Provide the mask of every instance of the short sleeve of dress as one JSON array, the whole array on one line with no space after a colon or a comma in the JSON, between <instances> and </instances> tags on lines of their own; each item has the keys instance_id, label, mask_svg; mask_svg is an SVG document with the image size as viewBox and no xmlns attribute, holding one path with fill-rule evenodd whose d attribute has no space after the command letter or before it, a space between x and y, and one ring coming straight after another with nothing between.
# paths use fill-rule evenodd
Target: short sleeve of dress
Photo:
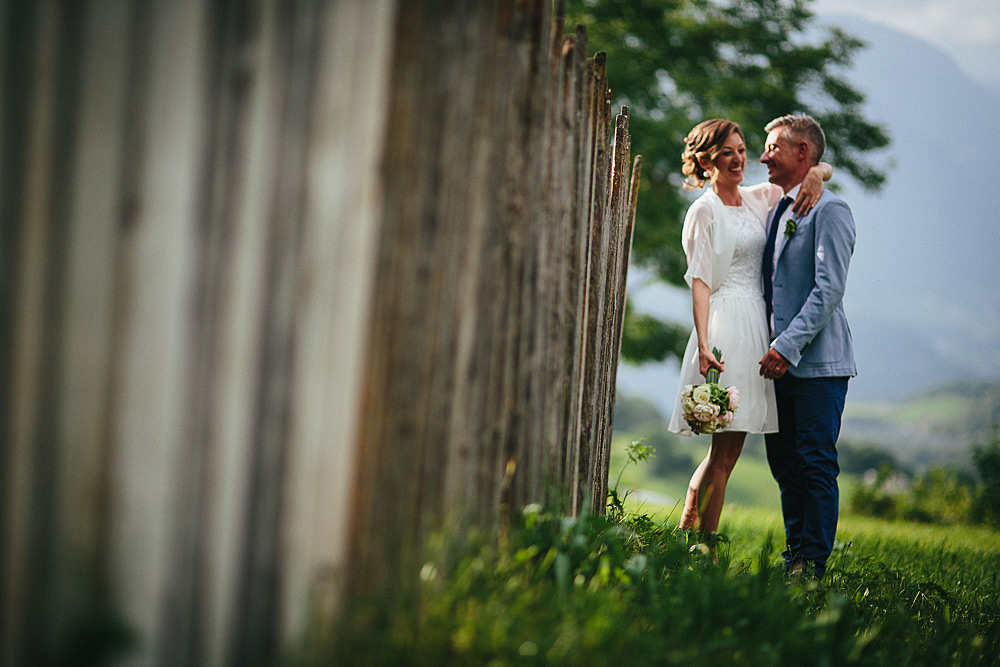
<instances>
[{"instance_id":1,"label":"short sleeve of dress","mask_svg":"<svg viewBox=\"0 0 1000 667\"><path fill-rule=\"evenodd\" d=\"M686 256L688 268L684 276L686 283L691 286L695 278L699 278L708 285L712 286L712 232L713 214L710 206L702 200L697 200L690 207L685 218L682 235L682 245Z\"/></svg>"}]
</instances>

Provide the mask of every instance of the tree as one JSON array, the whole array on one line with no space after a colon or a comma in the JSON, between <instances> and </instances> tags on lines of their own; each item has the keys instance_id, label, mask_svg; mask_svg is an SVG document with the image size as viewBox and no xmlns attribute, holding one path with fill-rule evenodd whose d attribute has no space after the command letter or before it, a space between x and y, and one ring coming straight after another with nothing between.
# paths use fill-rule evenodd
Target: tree
<instances>
[{"instance_id":1,"label":"tree","mask_svg":"<svg viewBox=\"0 0 1000 667\"><path fill-rule=\"evenodd\" d=\"M885 129L864 119L860 107L864 97L841 75L863 43L835 28L826 30L818 41L808 0L567 0L568 21L585 24L588 32L588 52L606 51L608 72L616 101L629 106L634 153L643 155L643 174L633 244L633 262L654 270L662 281L682 285L686 264L679 242L683 215L692 198L681 188L680 159L685 135L698 121L721 116L738 122L745 132L750 156L763 145L765 124L775 117L794 112L808 113L818 119L827 135L828 149L824 159L871 191L881 188L887 175L869 163L865 155L890 143ZM687 330L632 311L626 319L622 356L630 361L662 360L671 354L680 356L687 337Z\"/></svg>"},{"instance_id":2,"label":"tree","mask_svg":"<svg viewBox=\"0 0 1000 667\"><path fill-rule=\"evenodd\" d=\"M978 522L1000 526L1000 425L994 423L992 438L986 443L974 446L972 452L972 458L980 479L980 486L972 508L973 519Z\"/></svg>"}]
</instances>

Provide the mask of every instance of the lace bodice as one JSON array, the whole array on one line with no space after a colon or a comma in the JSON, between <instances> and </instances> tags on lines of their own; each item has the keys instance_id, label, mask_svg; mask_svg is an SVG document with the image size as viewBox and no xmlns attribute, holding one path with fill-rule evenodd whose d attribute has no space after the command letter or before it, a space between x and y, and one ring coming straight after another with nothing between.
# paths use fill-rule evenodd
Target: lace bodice
<instances>
[{"instance_id":1,"label":"lace bodice","mask_svg":"<svg viewBox=\"0 0 1000 667\"><path fill-rule=\"evenodd\" d=\"M722 285L712 295L731 295L762 296L761 275L761 259L766 240L766 236L759 220L746 206L725 208L725 224L729 226L736 240L731 264Z\"/></svg>"}]
</instances>

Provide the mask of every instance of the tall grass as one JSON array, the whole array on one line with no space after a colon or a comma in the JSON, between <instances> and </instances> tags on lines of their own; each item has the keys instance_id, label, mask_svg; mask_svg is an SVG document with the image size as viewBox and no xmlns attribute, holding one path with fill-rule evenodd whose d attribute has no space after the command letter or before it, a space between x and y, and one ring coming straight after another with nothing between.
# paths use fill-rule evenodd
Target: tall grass
<instances>
[{"instance_id":1,"label":"tall grass","mask_svg":"<svg viewBox=\"0 0 1000 667\"><path fill-rule=\"evenodd\" d=\"M1000 545L996 533L981 531L935 532L933 528L892 525L866 521L845 521L841 542L823 581L786 580L779 566L780 520L771 513L732 511L714 556L701 545L702 536L655 522L645 515L559 517L534 506L515 518L501 536L470 533L460 544L443 537L421 572L421 586L414 597L352 608L323 663L384 665L582 665L715 664L738 665L994 665L1000 658L1000 610L997 575L1000 570Z\"/></svg>"}]
</instances>

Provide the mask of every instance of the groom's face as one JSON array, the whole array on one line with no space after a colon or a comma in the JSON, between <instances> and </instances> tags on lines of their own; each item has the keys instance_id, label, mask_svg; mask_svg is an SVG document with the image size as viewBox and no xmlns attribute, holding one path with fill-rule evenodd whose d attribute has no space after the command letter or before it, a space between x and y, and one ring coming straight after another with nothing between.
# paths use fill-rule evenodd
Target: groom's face
<instances>
[{"instance_id":1,"label":"groom's face","mask_svg":"<svg viewBox=\"0 0 1000 667\"><path fill-rule=\"evenodd\" d=\"M794 179L796 174L797 158L793 146L783 137L785 128L780 127L771 131L766 138L764 151L759 161L766 165L768 170L769 181L783 187L786 191L795 185Z\"/></svg>"}]
</instances>

